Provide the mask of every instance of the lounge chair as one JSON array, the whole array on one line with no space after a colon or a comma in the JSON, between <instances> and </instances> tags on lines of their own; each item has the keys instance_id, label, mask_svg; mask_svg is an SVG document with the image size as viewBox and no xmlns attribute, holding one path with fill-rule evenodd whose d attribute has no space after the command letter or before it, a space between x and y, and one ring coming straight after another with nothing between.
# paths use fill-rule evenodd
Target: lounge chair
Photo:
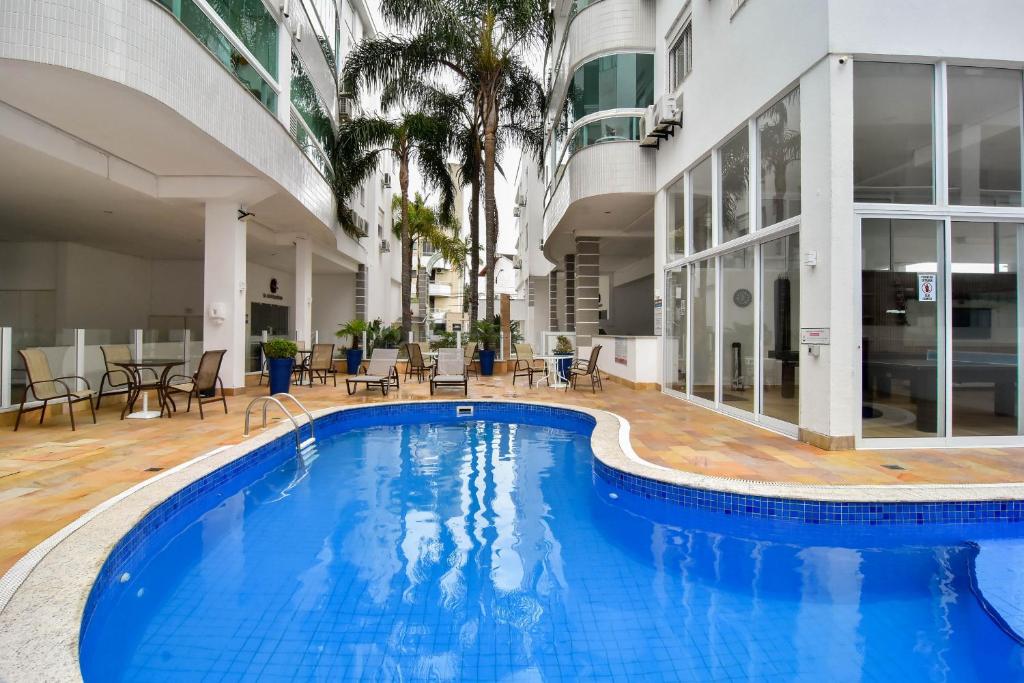
<instances>
[{"instance_id":1,"label":"lounge chair","mask_svg":"<svg viewBox=\"0 0 1024 683\"><path fill-rule=\"evenodd\" d=\"M171 395L175 393L181 393L189 395L186 412L190 412L191 404L194 397L199 405L200 418L204 420L203 407L204 403L221 401L226 415L228 411L222 380L218 377L225 350L212 350L203 352L197 371L193 376L175 375L168 378L164 390L169 418L172 409L177 410ZM215 394L219 385L220 391L220 397Z\"/></svg>"},{"instance_id":2,"label":"lounge chair","mask_svg":"<svg viewBox=\"0 0 1024 683\"><path fill-rule=\"evenodd\" d=\"M468 395L468 382L467 367L464 354L458 349L445 348L438 351L438 357L430 381L430 395L434 394L436 389L440 387L463 387L464 395Z\"/></svg>"},{"instance_id":3,"label":"lounge chair","mask_svg":"<svg viewBox=\"0 0 1024 683\"><path fill-rule=\"evenodd\" d=\"M360 369L361 374L346 379L346 386L349 395L353 395L357 389L359 384L365 384L368 389L372 387L379 387L383 396L387 395L390 387L399 388L399 375L396 367L399 351L398 349L378 349L373 350L368 366Z\"/></svg>"},{"instance_id":4,"label":"lounge chair","mask_svg":"<svg viewBox=\"0 0 1024 683\"><path fill-rule=\"evenodd\" d=\"M538 373L546 374L548 370L546 362L541 359L535 359L532 346L524 343L516 343L514 347L516 358L513 370L513 387L517 377L527 377L529 385L533 387L533 374ZM537 367L537 362L541 363L541 367Z\"/></svg>"},{"instance_id":5,"label":"lounge chair","mask_svg":"<svg viewBox=\"0 0 1024 683\"><path fill-rule=\"evenodd\" d=\"M464 345L465 368L467 376L475 373L479 378L479 359L476 352L478 345L476 342L471 342Z\"/></svg>"},{"instance_id":6,"label":"lounge chair","mask_svg":"<svg viewBox=\"0 0 1024 683\"><path fill-rule=\"evenodd\" d=\"M19 351L24 363L29 382L25 389L15 424L14 431L18 430L22 414L40 408L41 412L39 423L43 423L47 404L52 401L67 401L72 431L76 429L72 404L82 401L88 401L94 424L96 423L95 411L92 401L94 394L87 380L80 376L69 376L53 377L46 355L40 348L20 349ZM42 401L42 406L30 407L26 412L25 405L30 391L36 400ZM74 389L63 380L81 380L86 386L85 390Z\"/></svg>"},{"instance_id":7,"label":"lounge chair","mask_svg":"<svg viewBox=\"0 0 1024 683\"><path fill-rule=\"evenodd\" d=\"M96 408L100 407L102 396L129 392L132 386L132 377L126 369L117 363L131 363L134 359L130 345L101 345L100 349L104 359L106 371L102 377L96 401ZM140 388L157 388L159 376L154 368L142 367L137 369L140 375L144 370L152 374L152 382ZM104 393L104 384L110 389Z\"/></svg>"},{"instance_id":8,"label":"lounge chair","mask_svg":"<svg viewBox=\"0 0 1024 683\"><path fill-rule=\"evenodd\" d=\"M326 381L328 376L332 377L335 388L337 385L337 373L334 367L334 352L335 344L313 344L308 367L308 371L310 375L310 384L311 386L314 378L322 380L322 384L326 385Z\"/></svg>"},{"instance_id":9,"label":"lounge chair","mask_svg":"<svg viewBox=\"0 0 1024 683\"><path fill-rule=\"evenodd\" d=\"M414 373L417 377L421 383L425 374L429 375L433 366L430 362L425 359L423 354L421 345L414 342L409 342L404 345L408 360L406 367L405 377L407 381Z\"/></svg>"},{"instance_id":10,"label":"lounge chair","mask_svg":"<svg viewBox=\"0 0 1024 683\"><path fill-rule=\"evenodd\" d=\"M602 345L597 345L592 348L590 357L588 361L576 360L574 364L569 371L569 375L565 390L568 391L570 386L575 389L578 378L586 376L589 377L593 394L596 393L596 387L603 389L603 385L597 363Z\"/></svg>"}]
</instances>

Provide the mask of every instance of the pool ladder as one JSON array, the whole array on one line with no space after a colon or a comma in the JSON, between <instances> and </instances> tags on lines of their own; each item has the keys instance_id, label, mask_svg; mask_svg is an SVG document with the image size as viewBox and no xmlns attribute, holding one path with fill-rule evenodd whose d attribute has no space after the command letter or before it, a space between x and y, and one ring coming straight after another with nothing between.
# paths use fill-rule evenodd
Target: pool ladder
<instances>
[{"instance_id":1,"label":"pool ladder","mask_svg":"<svg viewBox=\"0 0 1024 683\"><path fill-rule=\"evenodd\" d=\"M296 397L288 393L279 393L271 396L261 396L252 400L246 408L244 432L243 436L248 437L250 432L250 420L252 411L258 404L262 404L262 429L267 426L268 407L272 404L276 404L293 424L297 451L300 452L305 448L315 442L315 434L313 416ZM300 440L300 425L295 416L285 407L280 398L288 398L305 414L310 430L310 437L304 441Z\"/></svg>"}]
</instances>

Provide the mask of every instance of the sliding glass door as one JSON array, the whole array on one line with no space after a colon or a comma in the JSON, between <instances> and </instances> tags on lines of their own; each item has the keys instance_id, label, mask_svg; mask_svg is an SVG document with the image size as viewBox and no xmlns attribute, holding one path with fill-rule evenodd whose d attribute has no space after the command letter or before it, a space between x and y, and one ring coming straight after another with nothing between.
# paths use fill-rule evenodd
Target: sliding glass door
<instances>
[{"instance_id":1,"label":"sliding glass door","mask_svg":"<svg viewBox=\"0 0 1024 683\"><path fill-rule=\"evenodd\" d=\"M666 314L664 338L665 342L665 388L682 393L687 393L687 308L688 270L687 266L681 266L667 272L666 283Z\"/></svg>"}]
</instances>

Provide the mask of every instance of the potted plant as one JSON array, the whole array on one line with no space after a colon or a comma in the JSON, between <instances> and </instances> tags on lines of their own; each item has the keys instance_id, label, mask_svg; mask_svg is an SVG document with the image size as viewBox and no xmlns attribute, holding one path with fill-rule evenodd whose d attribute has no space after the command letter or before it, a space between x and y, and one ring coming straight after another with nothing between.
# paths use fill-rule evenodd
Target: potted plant
<instances>
[{"instance_id":1,"label":"potted plant","mask_svg":"<svg viewBox=\"0 0 1024 683\"><path fill-rule=\"evenodd\" d=\"M287 339L274 339L264 343L264 350L267 360L269 372L269 386L270 394L287 393L289 389L296 356L298 349L296 343Z\"/></svg>"},{"instance_id":2,"label":"potted plant","mask_svg":"<svg viewBox=\"0 0 1024 683\"><path fill-rule=\"evenodd\" d=\"M335 333L338 338L342 337L351 336L352 340L351 346L346 349L346 369L348 374L353 375L357 374L363 357L363 350L360 346L363 334L370 329L368 324L365 320L355 319L347 322Z\"/></svg>"},{"instance_id":3,"label":"potted plant","mask_svg":"<svg viewBox=\"0 0 1024 683\"><path fill-rule=\"evenodd\" d=\"M568 337L560 334L556 339L556 344L554 350L554 355L559 357L556 359L558 378L559 382L565 382L568 378L574 351L572 344Z\"/></svg>"},{"instance_id":4,"label":"potted plant","mask_svg":"<svg viewBox=\"0 0 1024 683\"><path fill-rule=\"evenodd\" d=\"M476 342L480 345L479 354L480 374L486 376L493 375L495 350L499 343L500 333L500 327L492 322L481 320L472 324L471 340Z\"/></svg>"}]
</instances>

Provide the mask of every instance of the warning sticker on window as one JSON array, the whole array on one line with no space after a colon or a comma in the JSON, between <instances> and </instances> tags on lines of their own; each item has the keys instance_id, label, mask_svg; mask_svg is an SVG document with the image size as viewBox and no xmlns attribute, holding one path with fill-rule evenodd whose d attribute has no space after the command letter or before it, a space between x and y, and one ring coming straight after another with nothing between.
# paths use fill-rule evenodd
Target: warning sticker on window
<instances>
[{"instance_id":1,"label":"warning sticker on window","mask_svg":"<svg viewBox=\"0 0 1024 683\"><path fill-rule=\"evenodd\" d=\"M936 275L933 273L917 273L918 283L918 300L922 302L929 301L936 302Z\"/></svg>"}]
</instances>

